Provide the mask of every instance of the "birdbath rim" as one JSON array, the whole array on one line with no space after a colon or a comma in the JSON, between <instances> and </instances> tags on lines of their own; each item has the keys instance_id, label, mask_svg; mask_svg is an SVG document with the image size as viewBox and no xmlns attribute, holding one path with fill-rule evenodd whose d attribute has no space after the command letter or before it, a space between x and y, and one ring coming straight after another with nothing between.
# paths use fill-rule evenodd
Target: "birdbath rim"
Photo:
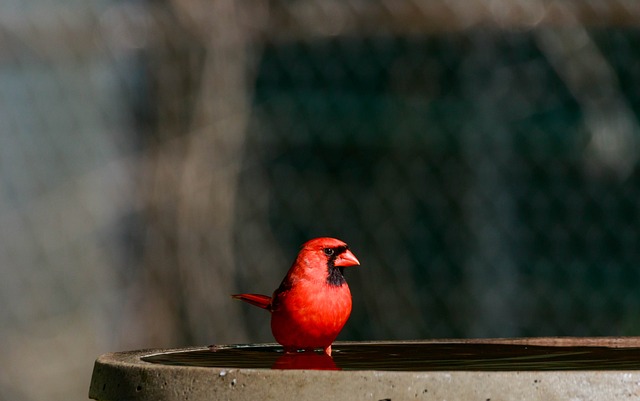
<instances>
[{"instance_id":1,"label":"birdbath rim","mask_svg":"<svg viewBox=\"0 0 640 401\"><path fill-rule=\"evenodd\" d=\"M88 397L98 400L165 400L182 399L199 400L224 399L243 401L257 399L299 400L342 399L394 399L469 398L494 399L503 398L543 400L553 395L564 398L591 399L603 398L612 399L633 394L640 395L640 368L614 370L558 370L542 371L522 370L500 371L445 370L419 371L364 370L288 370L220 367L183 366L148 362L144 358L181 353L209 351L210 347L197 346L184 348L150 349L109 353L99 356L95 363ZM624 352L640 352L640 337L543 337L538 338L452 339L408 340L402 341L335 342L336 349L352 346L412 346L460 344L482 347L488 345L515 345L537 347L604 347ZM279 347L276 343L218 345L217 350L258 347Z\"/></svg>"}]
</instances>

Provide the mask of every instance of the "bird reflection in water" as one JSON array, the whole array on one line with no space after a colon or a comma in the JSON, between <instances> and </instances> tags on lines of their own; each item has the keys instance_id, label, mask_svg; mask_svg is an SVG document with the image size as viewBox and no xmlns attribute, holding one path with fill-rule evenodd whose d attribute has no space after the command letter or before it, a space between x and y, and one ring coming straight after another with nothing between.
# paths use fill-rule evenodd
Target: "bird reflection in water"
<instances>
[{"instance_id":1,"label":"bird reflection in water","mask_svg":"<svg viewBox=\"0 0 640 401\"><path fill-rule=\"evenodd\" d=\"M297 369L320 370L341 370L335 363L332 358L324 353L320 354L313 351L303 351L305 352L286 353L279 357L273 365L271 369Z\"/></svg>"}]
</instances>

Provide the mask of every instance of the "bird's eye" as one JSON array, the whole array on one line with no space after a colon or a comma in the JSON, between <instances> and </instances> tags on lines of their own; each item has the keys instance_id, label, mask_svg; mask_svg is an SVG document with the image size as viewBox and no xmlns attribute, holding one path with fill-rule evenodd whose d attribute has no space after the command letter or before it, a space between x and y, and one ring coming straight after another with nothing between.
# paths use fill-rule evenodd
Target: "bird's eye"
<instances>
[{"instance_id":1,"label":"bird's eye","mask_svg":"<svg viewBox=\"0 0 640 401\"><path fill-rule=\"evenodd\" d=\"M325 255L330 256L332 256L334 253L334 249L330 248L324 248L324 250L323 250L325 254Z\"/></svg>"}]
</instances>

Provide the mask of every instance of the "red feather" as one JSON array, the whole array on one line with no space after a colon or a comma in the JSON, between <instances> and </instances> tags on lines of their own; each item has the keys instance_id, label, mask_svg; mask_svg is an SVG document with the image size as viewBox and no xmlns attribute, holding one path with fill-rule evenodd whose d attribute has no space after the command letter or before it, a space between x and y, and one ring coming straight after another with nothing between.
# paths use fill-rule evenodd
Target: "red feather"
<instances>
[{"instance_id":1,"label":"red feather","mask_svg":"<svg viewBox=\"0 0 640 401\"><path fill-rule=\"evenodd\" d=\"M281 284L271 297L258 294L238 294L233 297L270 311L272 332L276 340L289 352L322 348L326 354L331 355L331 345L350 316L352 303L350 290L341 272L345 267L359 265L359 262L344 242L333 238L316 238L305 243Z\"/></svg>"},{"instance_id":2,"label":"red feather","mask_svg":"<svg viewBox=\"0 0 640 401\"><path fill-rule=\"evenodd\" d=\"M265 295L257 294L236 294L231 297L241 300L251 304L258 307L265 309L269 309L271 304L271 297Z\"/></svg>"}]
</instances>

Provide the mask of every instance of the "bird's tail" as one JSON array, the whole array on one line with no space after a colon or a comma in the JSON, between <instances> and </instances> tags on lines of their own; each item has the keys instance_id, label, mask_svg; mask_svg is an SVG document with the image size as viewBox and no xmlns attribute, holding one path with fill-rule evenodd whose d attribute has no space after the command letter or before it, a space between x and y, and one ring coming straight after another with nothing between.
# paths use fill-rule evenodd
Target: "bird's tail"
<instances>
[{"instance_id":1,"label":"bird's tail","mask_svg":"<svg viewBox=\"0 0 640 401\"><path fill-rule=\"evenodd\" d=\"M271 302L271 297L265 295L257 294L233 294L232 297L243 301L258 307L265 309L269 309Z\"/></svg>"}]
</instances>

